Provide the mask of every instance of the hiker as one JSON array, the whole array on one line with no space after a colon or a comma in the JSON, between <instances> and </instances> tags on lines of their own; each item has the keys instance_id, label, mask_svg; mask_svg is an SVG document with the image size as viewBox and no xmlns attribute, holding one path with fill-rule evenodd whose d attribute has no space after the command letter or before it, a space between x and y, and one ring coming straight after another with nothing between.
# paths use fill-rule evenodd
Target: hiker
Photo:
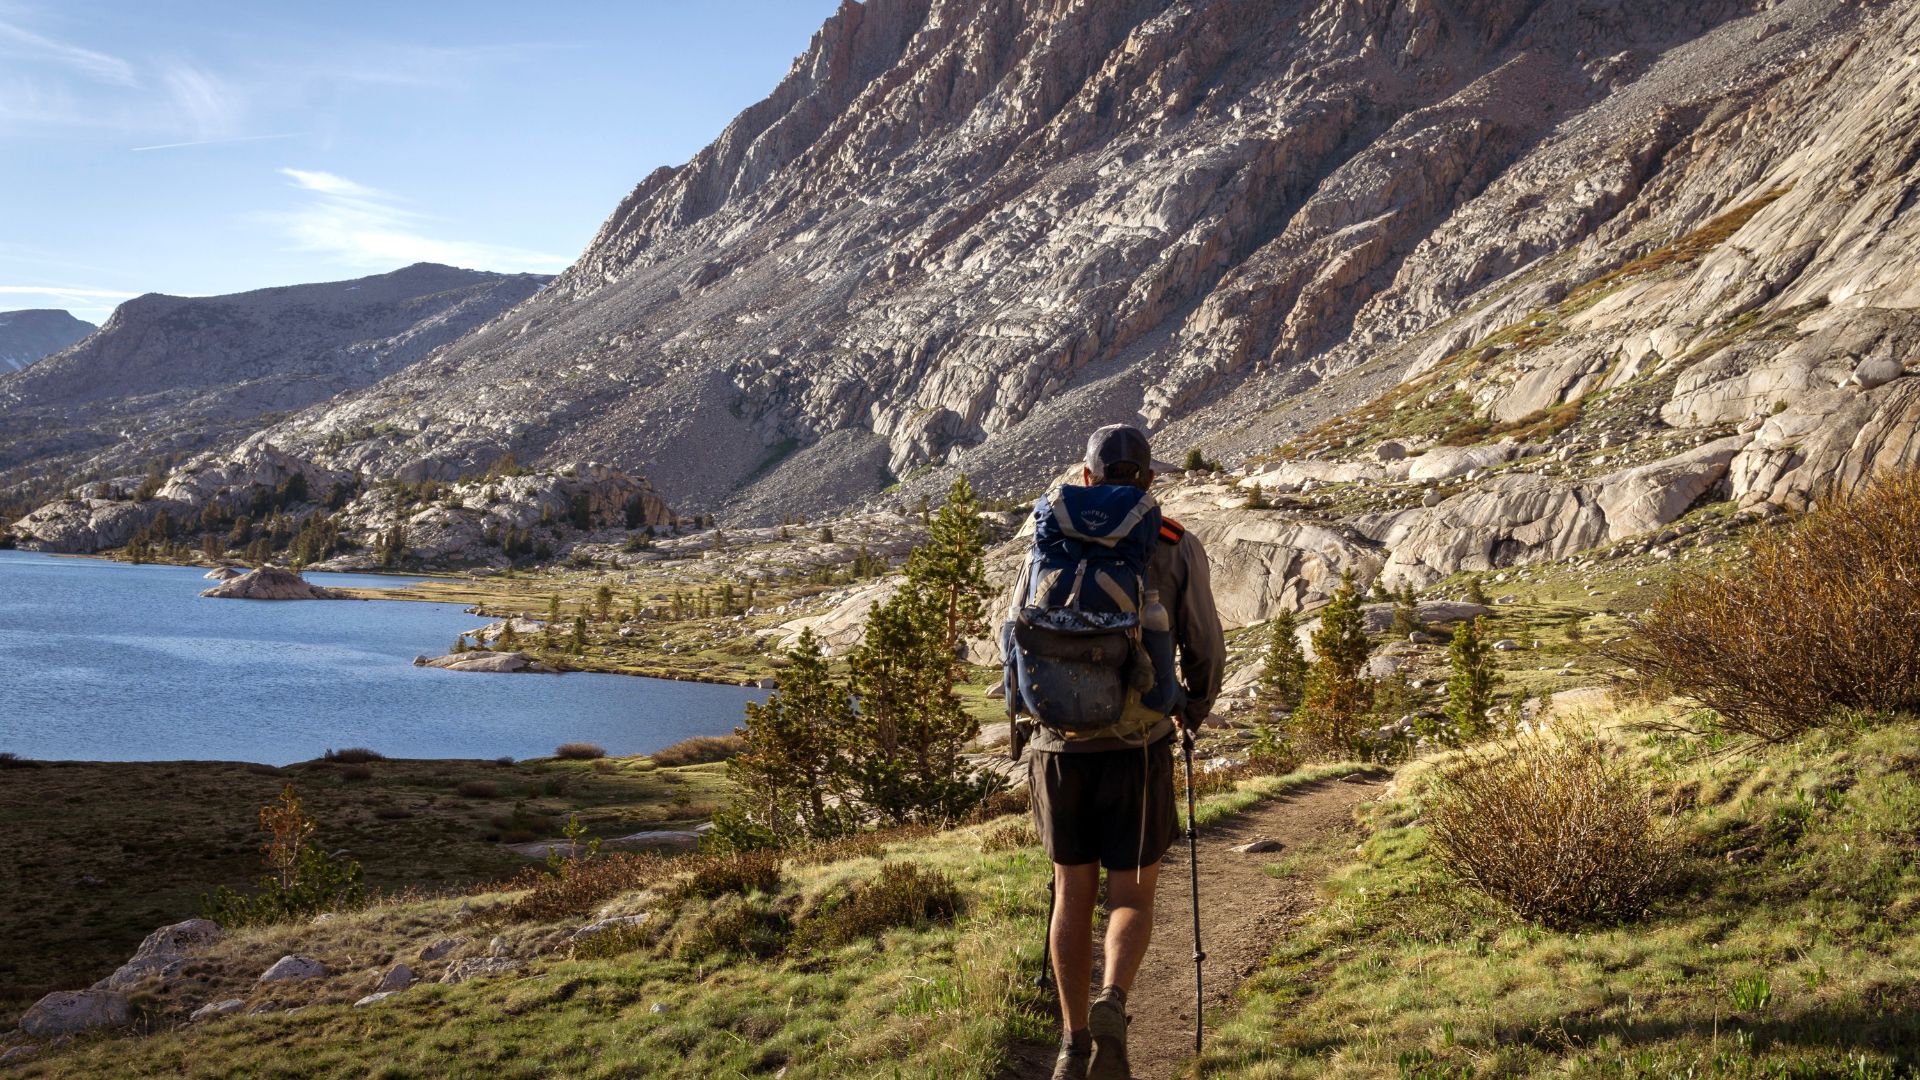
<instances>
[{"instance_id":1,"label":"hiker","mask_svg":"<svg viewBox=\"0 0 1920 1080\"><path fill-rule=\"evenodd\" d=\"M1032 812L1055 873L1048 943L1063 1016L1063 1042L1053 1073L1055 1080L1129 1080L1126 1001L1150 940L1160 863L1176 832L1172 747L1176 724L1193 731L1208 715L1221 684L1226 647L1210 587L1207 558L1198 539L1161 513L1149 490L1156 472L1171 469L1152 460L1147 435L1130 425L1100 427L1089 439L1081 486L1062 485L1041 498L1034 510L1036 533L1028 567L1012 590L1003 637L1007 660L1006 688L1015 759L1027 748ZM1104 953L1104 987L1091 1003L1092 919L1103 866L1106 870L1109 916Z\"/></svg>"}]
</instances>

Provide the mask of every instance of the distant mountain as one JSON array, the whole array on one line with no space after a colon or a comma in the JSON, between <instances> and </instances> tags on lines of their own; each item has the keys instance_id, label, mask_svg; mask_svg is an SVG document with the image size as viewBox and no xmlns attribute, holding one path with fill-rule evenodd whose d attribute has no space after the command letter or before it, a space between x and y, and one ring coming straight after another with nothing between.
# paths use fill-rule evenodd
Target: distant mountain
<instances>
[{"instance_id":1,"label":"distant mountain","mask_svg":"<svg viewBox=\"0 0 1920 1080\"><path fill-rule=\"evenodd\" d=\"M31 309L0 312L0 372L21 370L38 360L75 344L96 329L95 325L76 318L65 310L51 309Z\"/></svg>"},{"instance_id":2,"label":"distant mountain","mask_svg":"<svg viewBox=\"0 0 1920 1080\"><path fill-rule=\"evenodd\" d=\"M150 458L216 448L280 416L389 376L531 296L550 279L534 275L506 275L421 263L386 274L347 281L271 288L224 296L189 298L150 294L126 302L85 342L21 370L0 374L0 487L23 480L29 473L71 476L136 469Z\"/></svg>"}]
</instances>

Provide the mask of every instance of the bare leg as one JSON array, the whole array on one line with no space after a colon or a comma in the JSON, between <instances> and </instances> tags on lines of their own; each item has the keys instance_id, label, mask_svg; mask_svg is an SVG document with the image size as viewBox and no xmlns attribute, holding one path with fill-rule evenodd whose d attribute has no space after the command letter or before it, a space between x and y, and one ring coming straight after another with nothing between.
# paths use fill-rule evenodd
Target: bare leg
<instances>
[{"instance_id":1,"label":"bare leg","mask_svg":"<svg viewBox=\"0 0 1920 1080\"><path fill-rule=\"evenodd\" d=\"M1137 883L1134 870L1109 871L1107 880L1109 919L1105 941L1104 981L1131 993L1136 975L1143 961L1151 938L1154 901L1160 865L1155 863L1140 868Z\"/></svg>"},{"instance_id":2,"label":"bare leg","mask_svg":"<svg viewBox=\"0 0 1920 1080\"><path fill-rule=\"evenodd\" d=\"M1049 931L1055 978L1067 1033L1087 1030L1092 966L1092 917L1098 890L1099 864L1091 863L1074 866L1055 864L1055 908Z\"/></svg>"}]
</instances>

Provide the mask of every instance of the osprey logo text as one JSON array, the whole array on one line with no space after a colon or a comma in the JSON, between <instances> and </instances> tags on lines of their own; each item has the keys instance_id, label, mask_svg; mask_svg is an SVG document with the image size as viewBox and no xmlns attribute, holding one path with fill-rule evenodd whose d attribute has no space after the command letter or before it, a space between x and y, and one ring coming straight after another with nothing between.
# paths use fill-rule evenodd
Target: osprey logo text
<instances>
[{"instance_id":1,"label":"osprey logo text","mask_svg":"<svg viewBox=\"0 0 1920 1080\"><path fill-rule=\"evenodd\" d=\"M1111 518L1105 511L1094 509L1085 510L1082 516L1086 526L1091 529L1100 529L1106 526Z\"/></svg>"}]
</instances>

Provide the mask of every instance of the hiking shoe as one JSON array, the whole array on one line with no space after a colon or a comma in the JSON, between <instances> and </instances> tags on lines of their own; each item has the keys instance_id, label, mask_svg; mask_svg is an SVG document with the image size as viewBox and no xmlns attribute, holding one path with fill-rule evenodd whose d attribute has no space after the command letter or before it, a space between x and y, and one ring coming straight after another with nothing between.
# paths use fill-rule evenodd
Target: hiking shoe
<instances>
[{"instance_id":1,"label":"hiking shoe","mask_svg":"<svg viewBox=\"0 0 1920 1080\"><path fill-rule=\"evenodd\" d=\"M1092 1046L1078 1048L1066 1043L1060 1049L1052 1075L1052 1080L1088 1080Z\"/></svg>"},{"instance_id":2,"label":"hiking shoe","mask_svg":"<svg viewBox=\"0 0 1920 1080\"><path fill-rule=\"evenodd\" d=\"M1089 1026L1092 1037L1093 1051L1087 1074L1089 1080L1132 1080L1127 1056L1126 1035L1129 1018L1125 1011L1125 993L1115 985L1104 989L1092 1005L1089 1014Z\"/></svg>"}]
</instances>

